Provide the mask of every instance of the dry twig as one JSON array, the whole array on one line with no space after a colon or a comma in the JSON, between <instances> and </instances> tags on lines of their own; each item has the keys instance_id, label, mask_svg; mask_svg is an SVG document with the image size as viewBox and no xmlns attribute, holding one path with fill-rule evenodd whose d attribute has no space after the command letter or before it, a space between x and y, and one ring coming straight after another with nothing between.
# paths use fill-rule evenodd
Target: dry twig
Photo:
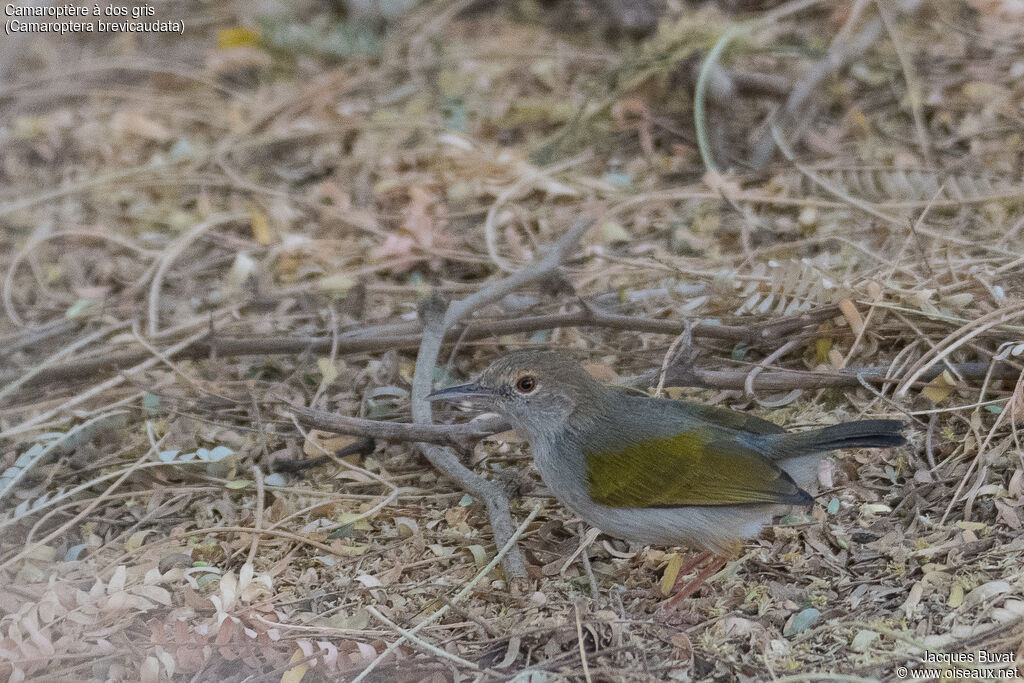
<instances>
[{"instance_id":1,"label":"dry twig","mask_svg":"<svg viewBox=\"0 0 1024 683\"><path fill-rule=\"evenodd\" d=\"M878 40L883 28L881 20L877 18L868 21L855 36L848 37L852 26L867 3L866 0L861 0L851 14L847 24L830 46L825 58L813 66L804 77L795 85L781 110L772 117L776 124L788 128L799 128L798 120L806 102L817 86L830 74L838 70L867 51ZM775 150L775 138L769 128L765 132L756 144L751 163L755 169L759 169L769 162ZM901 5L902 11L909 14L914 12L921 4L921 0L904 0Z\"/></svg>"},{"instance_id":2,"label":"dry twig","mask_svg":"<svg viewBox=\"0 0 1024 683\"><path fill-rule=\"evenodd\" d=\"M339 355L417 348L423 339L417 323L394 323L351 330L337 336L289 336L267 337L200 336L190 343L165 352L165 357L173 359L202 359L214 353L220 356L258 355L285 355L334 351ZM490 320L485 319L456 324L445 332L444 343L465 342L511 334L570 327L590 327L678 335L684 330L684 322L609 313L593 305L575 312ZM762 346L779 337L835 317L839 311L837 306L829 305L794 315L751 325L725 325L698 321L692 325L692 336ZM130 367L151 357L151 351L143 350L114 353L51 365L38 371L25 381L24 386L35 386L51 382L64 382L89 377L97 373ZM15 372L1 372L0 382L16 381L20 375Z\"/></svg>"}]
</instances>

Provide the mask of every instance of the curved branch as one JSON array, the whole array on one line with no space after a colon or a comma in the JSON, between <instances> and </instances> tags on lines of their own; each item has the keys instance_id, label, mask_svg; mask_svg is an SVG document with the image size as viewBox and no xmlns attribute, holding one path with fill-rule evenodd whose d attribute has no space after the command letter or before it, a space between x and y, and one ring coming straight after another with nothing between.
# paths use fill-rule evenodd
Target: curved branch
<instances>
[{"instance_id":1,"label":"curved branch","mask_svg":"<svg viewBox=\"0 0 1024 683\"><path fill-rule=\"evenodd\" d=\"M423 330L412 385L412 413L414 424L432 424L432 411L427 396L431 391L437 360L447 331L476 309L499 300L519 287L546 276L555 270L593 223L594 219L581 219L541 256L516 273L493 282L465 298L446 305L439 296L432 296L420 308ZM504 545L516 532L507 498L495 483L476 474L461 464L450 448L426 444L420 449L432 465L486 504L497 546ZM526 564L519 549L513 546L503 558L503 568L508 579L527 577Z\"/></svg>"}]
</instances>

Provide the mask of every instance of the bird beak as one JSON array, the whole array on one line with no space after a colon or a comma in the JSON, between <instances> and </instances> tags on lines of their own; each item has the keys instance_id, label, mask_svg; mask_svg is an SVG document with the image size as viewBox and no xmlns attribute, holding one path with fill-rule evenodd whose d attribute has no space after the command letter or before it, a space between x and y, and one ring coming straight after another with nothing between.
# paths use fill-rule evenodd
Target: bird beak
<instances>
[{"instance_id":1,"label":"bird beak","mask_svg":"<svg viewBox=\"0 0 1024 683\"><path fill-rule=\"evenodd\" d=\"M475 381L474 383L464 384L437 390L427 395L427 400L452 400L490 398L494 393L489 389L482 386Z\"/></svg>"}]
</instances>

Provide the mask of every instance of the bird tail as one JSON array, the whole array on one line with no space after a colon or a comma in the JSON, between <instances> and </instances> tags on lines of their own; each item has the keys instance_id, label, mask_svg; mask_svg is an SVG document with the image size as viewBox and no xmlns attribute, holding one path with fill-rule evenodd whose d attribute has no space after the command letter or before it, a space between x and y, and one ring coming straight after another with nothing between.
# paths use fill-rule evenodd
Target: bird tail
<instances>
[{"instance_id":1,"label":"bird tail","mask_svg":"<svg viewBox=\"0 0 1024 683\"><path fill-rule=\"evenodd\" d=\"M810 431L765 435L765 439L771 443L770 450L775 460L782 460L835 450L853 448L880 448L901 446L907 443L901 432L905 424L898 420L865 420L863 421L849 422Z\"/></svg>"}]
</instances>

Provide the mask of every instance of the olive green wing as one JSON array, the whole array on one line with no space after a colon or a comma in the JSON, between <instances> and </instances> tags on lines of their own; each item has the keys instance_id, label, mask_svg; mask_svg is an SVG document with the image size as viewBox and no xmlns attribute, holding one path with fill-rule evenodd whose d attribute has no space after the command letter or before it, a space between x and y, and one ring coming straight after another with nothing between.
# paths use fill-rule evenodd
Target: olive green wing
<instances>
[{"instance_id":1,"label":"olive green wing","mask_svg":"<svg viewBox=\"0 0 1024 683\"><path fill-rule=\"evenodd\" d=\"M735 430L744 431L756 434L763 434L784 433L786 430L778 424L762 419L753 415L719 407L679 401L682 410L719 426Z\"/></svg>"},{"instance_id":2,"label":"olive green wing","mask_svg":"<svg viewBox=\"0 0 1024 683\"><path fill-rule=\"evenodd\" d=\"M814 500L774 463L756 452L737 443L715 438L711 430L693 429L678 435L636 443L610 453L585 453L589 497L596 503L616 508L738 505L753 504L808 504Z\"/></svg>"}]
</instances>

